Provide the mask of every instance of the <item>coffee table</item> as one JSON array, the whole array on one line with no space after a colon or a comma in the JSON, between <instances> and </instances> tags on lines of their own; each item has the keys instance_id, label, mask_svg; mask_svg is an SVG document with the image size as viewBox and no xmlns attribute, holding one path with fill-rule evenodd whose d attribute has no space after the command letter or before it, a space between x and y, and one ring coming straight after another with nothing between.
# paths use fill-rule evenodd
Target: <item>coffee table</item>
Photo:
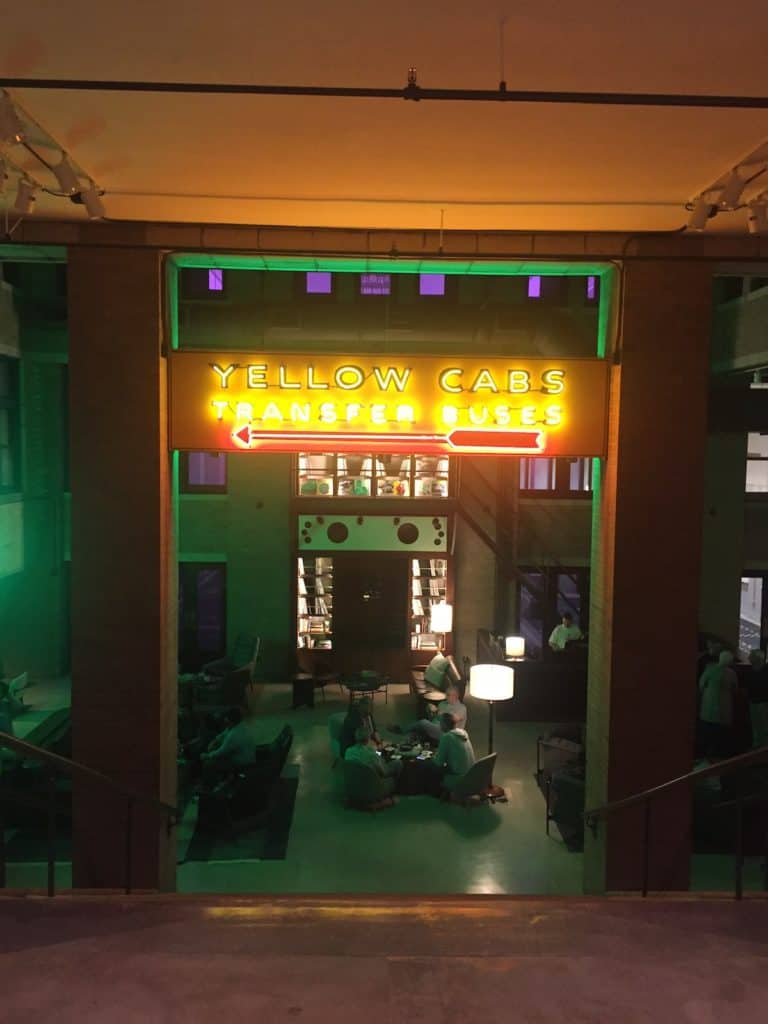
<instances>
[{"instance_id":1,"label":"coffee table","mask_svg":"<svg viewBox=\"0 0 768 1024\"><path fill-rule=\"evenodd\" d=\"M385 703L388 703L388 691L389 677L375 672L368 672L364 670L358 673L344 675L340 676L340 684L348 689L350 696L350 704L354 703L356 699L366 695L372 696L376 693L383 692L385 696Z\"/></svg>"},{"instance_id":2,"label":"coffee table","mask_svg":"<svg viewBox=\"0 0 768 1024\"><path fill-rule=\"evenodd\" d=\"M399 759L402 764L402 770L397 782L396 792L400 795L428 795L439 796L441 788L440 777L432 765L433 752L430 748L417 745L401 744L392 747L386 746L381 754L386 760Z\"/></svg>"}]
</instances>

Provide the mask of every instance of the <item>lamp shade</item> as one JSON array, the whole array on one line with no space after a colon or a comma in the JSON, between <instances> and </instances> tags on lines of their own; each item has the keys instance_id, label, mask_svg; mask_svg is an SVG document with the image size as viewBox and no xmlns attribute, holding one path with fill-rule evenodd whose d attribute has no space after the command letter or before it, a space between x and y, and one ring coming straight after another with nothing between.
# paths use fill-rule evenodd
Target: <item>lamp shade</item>
<instances>
[{"instance_id":1,"label":"lamp shade","mask_svg":"<svg viewBox=\"0 0 768 1024\"><path fill-rule=\"evenodd\" d=\"M442 602L431 606L430 613L430 623L432 632L439 633L449 633L452 629L452 622L453 610L452 605Z\"/></svg>"},{"instance_id":2,"label":"lamp shade","mask_svg":"<svg viewBox=\"0 0 768 1024\"><path fill-rule=\"evenodd\" d=\"M514 670L508 666L495 664L481 664L470 667L470 694L478 699L494 701L511 699L514 695Z\"/></svg>"},{"instance_id":3,"label":"lamp shade","mask_svg":"<svg viewBox=\"0 0 768 1024\"><path fill-rule=\"evenodd\" d=\"M507 658L522 659L525 655L525 641L524 637L518 636L509 636L505 638L505 653Z\"/></svg>"}]
</instances>

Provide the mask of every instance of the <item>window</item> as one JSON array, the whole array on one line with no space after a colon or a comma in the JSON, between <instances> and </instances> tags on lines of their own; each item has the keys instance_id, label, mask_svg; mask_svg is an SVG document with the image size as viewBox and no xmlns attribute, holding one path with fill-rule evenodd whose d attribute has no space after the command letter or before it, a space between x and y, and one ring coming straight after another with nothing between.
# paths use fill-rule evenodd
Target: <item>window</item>
<instances>
[{"instance_id":1,"label":"window","mask_svg":"<svg viewBox=\"0 0 768 1024\"><path fill-rule=\"evenodd\" d=\"M553 305L557 306L567 304L568 296L568 278L563 276L541 275L528 276L527 289L527 296L529 300L538 301L545 305Z\"/></svg>"},{"instance_id":2,"label":"window","mask_svg":"<svg viewBox=\"0 0 768 1024\"><path fill-rule=\"evenodd\" d=\"M754 433L748 433L746 477L746 484L745 489L747 493L768 493L768 434Z\"/></svg>"},{"instance_id":3,"label":"window","mask_svg":"<svg viewBox=\"0 0 768 1024\"><path fill-rule=\"evenodd\" d=\"M181 455L180 478L180 489L182 493L199 493L204 494L227 493L227 458L225 453L193 452L186 452Z\"/></svg>"},{"instance_id":4,"label":"window","mask_svg":"<svg viewBox=\"0 0 768 1024\"><path fill-rule=\"evenodd\" d=\"M419 274L419 294L422 296L445 296L445 274Z\"/></svg>"},{"instance_id":5,"label":"window","mask_svg":"<svg viewBox=\"0 0 768 1024\"><path fill-rule=\"evenodd\" d=\"M444 498L449 496L450 486L449 460L447 456L433 456L378 453L301 453L298 458L297 492L300 497L395 498Z\"/></svg>"},{"instance_id":6,"label":"window","mask_svg":"<svg viewBox=\"0 0 768 1024\"><path fill-rule=\"evenodd\" d=\"M0 355L0 493L8 493L18 491L21 485L20 476L20 454L19 441L20 431L19 408L19 363L18 359Z\"/></svg>"},{"instance_id":7,"label":"window","mask_svg":"<svg viewBox=\"0 0 768 1024\"><path fill-rule=\"evenodd\" d=\"M391 278L389 274L369 274L360 274L360 294L365 295L388 296L391 292Z\"/></svg>"},{"instance_id":8,"label":"window","mask_svg":"<svg viewBox=\"0 0 768 1024\"><path fill-rule=\"evenodd\" d=\"M178 621L179 625L179 660L183 672L196 672L206 663L223 656L226 651L226 565L222 563L180 562L179 569Z\"/></svg>"},{"instance_id":9,"label":"window","mask_svg":"<svg viewBox=\"0 0 768 1024\"><path fill-rule=\"evenodd\" d=\"M332 293L332 273L323 271L306 272L306 290L307 294L322 294L327 295Z\"/></svg>"},{"instance_id":10,"label":"window","mask_svg":"<svg viewBox=\"0 0 768 1024\"><path fill-rule=\"evenodd\" d=\"M224 297L226 293L225 285L226 277L224 270L213 268L182 268L179 285L181 300L197 300L220 299Z\"/></svg>"},{"instance_id":11,"label":"window","mask_svg":"<svg viewBox=\"0 0 768 1024\"><path fill-rule=\"evenodd\" d=\"M521 492L533 492L538 496L548 493L556 497L585 497L591 495L592 485L592 458L530 458L522 457L520 461L519 487Z\"/></svg>"},{"instance_id":12,"label":"window","mask_svg":"<svg viewBox=\"0 0 768 1024\"><path fill-rule=\"evenodd\" d=\"M534 569L522 569L519 577L518 594L519 634L525 638L527 656L532 658L549 657L548 640L552 630L560 621L564 613L568 612L585 635L588 631L589 589L590 572L587 568L569 569L558 565Z\"/></svg>"}]
</instances>

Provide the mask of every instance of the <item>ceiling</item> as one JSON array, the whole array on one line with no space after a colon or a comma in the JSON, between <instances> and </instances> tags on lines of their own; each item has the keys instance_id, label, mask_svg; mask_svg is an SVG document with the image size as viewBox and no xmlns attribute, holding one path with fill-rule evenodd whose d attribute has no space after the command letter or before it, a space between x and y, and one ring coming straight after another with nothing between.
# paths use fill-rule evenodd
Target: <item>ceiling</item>
<instances>
[{"instance_id":1,"label":"ceiling","mask_svg":"<svg viewBox=\"0 0 768 1024\"><path fill-rule=\"evenodd\" d=\"M707 110L325 98L170 95L13 89L12 95L105 190L107 214L114 219L329 226L490 230L675 230L686 221L684 204L768 139L768 110ZM506 17L504 75L508 88L766 95L765 60L768 7L762 0L745 0L731 12L711 2L649 0L637 6L602 0L583 5L551 0L531 5L478 0L471 4L429 0L375 4L362 0L294 0L289 4L234 0L171 2L115 0L107 5L89 0L27 0L3 12L0 76L253 83L260 84L402 87L412 65L423 87L496 88L500 78L499 21ZM80 220L85 212L64 199L42 197L36 215ZM745 214L719 214L707 230L746 232Z\"/></svg>"}]
</instances>

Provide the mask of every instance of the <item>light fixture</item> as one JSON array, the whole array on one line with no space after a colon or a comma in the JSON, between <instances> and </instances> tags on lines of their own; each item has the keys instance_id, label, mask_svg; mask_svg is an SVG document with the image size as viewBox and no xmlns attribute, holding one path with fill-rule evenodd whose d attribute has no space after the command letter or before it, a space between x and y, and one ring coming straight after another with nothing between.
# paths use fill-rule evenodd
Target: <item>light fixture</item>
<instances>
[{"instance_id":1,"label":"light fixture","mask_svg":"<svg viewBox=\"0 0 768 1024\"><path fill-rule=\"evenodd\" d=\"M32 209L36 196L36 185L27 178L20 178L18 184L16 198L12 210L15 213L22 216L30 213Z\"/></svg>"},{"instance_id":2,"label":"light fixture","mask_svg":"<svg viewBox=\"0 0 768 1024\"><path fill-rule=\"evenodd\" d=\"M71 165L66 154L62 154L61 161L57 164L52 166L51 169L56 178L62 192L68 195L72 195L81 191L80 181L77 174Z\"/></svg>"},{"instance_id":3,"label":"light fixture","mask_svg":"<svg viewBox=\"0 0 768 1024\"><path fill-rule=\"evenodd\" d=\"M440 602L430 606L430 632L440 635L440 648L442 649L445 643L445 634L451 632L453 627L453 606L444 602Z\"/></svg>"},{"instance_id":4,"label":"light fixture","mask_svg":"<svg viewBox=\"0 0 768 1024\"><path fill-rule=\"evenodd\" d=\"M735 168L729 176L724 185L718 200L718 205L720 209L733 210L737 205L744 189L747 183L738 173Z\"/></svg>"},{"instance_id":5,"label":"light fixture","mask_svg":"<svg viewBox=\"0 0 768 1024\"><path fill-rule=\"evenodd\" d=\"M708 220L715 216L718 211L718 206L716 202L713 202L711 196L706 195L702 195L695 200L689 207L691 211L687 226L689 230L700 232L704 230Z\"/></svg>"},{"instance_id":6,"label":"light fixture","mask_svg":"<svg viewBox=\"0 0 768 1024\"><path fill-rule=\"evenodd\" d=\"M83 204L90 219L100 219L105 217L106 212L100 197L101 193L95 184L91 182L89 188L83 190L77 198L79 202Z\"/></svg>"},{"instance_id":7,"label":"light fixture","mask_svg":"<svg viewBox=\"0 0 768 1024\"><path fill-rule=\"evenodd\" d=\"M507 636L505 639L505 654L507 659L522 660L525 656L525 639L521 636Z\"/></svg>"},{"instance_id":8,"label":"light fixture","mask_svg":"<svg viewBox=\"0 0 768 1024\"><path fill-rule=\"evenodd\" d=\"M495 664L479 664L471 667L470 672L470 694L474 697L489 702L489 729L488 750L489 754L493 752L494 729L494 702L501 700L510 700L514 695L514 671L510 666Z\"/></svg>"},{"instance_id":9,"label":"light fixture","mask_svg":"<svg viewBox=\"0 0 768 1024\"><path fill-rule=\"evenodd\" d=\"M14 104L7 92L1 92L0 97L0 143L18 143L22 141L25 135L23 123L18 115Z\"/></svg>"},{"instance_id":10,"label":"light fixture","mask_svg":"<svg viewBox=\"0 0 768 1024\"><path fill-rule=\"evenodd\" d=\"M768 233L768 197L761 196L749 204L749 208L748 229L751 234L761 234Z\"/></svg>"}]
</instances>

